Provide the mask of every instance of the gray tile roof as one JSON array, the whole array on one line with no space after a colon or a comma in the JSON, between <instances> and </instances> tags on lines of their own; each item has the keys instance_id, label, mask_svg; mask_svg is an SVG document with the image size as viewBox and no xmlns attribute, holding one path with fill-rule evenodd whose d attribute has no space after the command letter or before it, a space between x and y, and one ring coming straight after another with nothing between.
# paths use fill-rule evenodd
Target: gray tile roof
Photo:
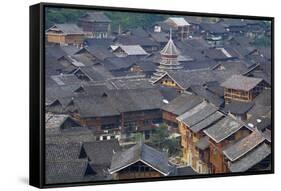
<instances>
[{"instance_id":1,"label":"gray tile roof","mask_svg":"<svg viewBox=\"0 0 281 191\"><path fill-rule=\"evenodd\" d=\"M84 34L83 30L75 24L56 24L50 28L45 31L48 33L54 31L52 30L61 31L62 33L69 34Z\"/></svg>"},{"instance_id":2,"label":"gray tile roof","mask_svg":"<svg viewBox=\"0 0 281 191\"><path fill-rule=\"evenodd\" d=\"M117 50L119 48L123 50L126 54L130 56L131 55L147 55L148 53L139 45L119 45L121 46L117 46L119 47L113 51L113 52Z\"/></svg>"},{"instance_id":3,"label":"gray tile roof","mask_svg":"<svg viewBox=\"0 0 281 191\"><path fill-rule=\"evenodd\" d=\"M224 108L223 111L232 113L233 114L244 114L248 112L254 105L254 103L252 102L247 103L247 102L231 101L231 102L227 104L226 103Z\"/></svg>"},{"instance_id":4,"label":"gray tile roof","mask_svg":"<svg viewBox=\"0 0 281 191\"><path fill-rule=\"evenodd\" d=\"M240 90L249 91L258 85L258 84L263 80L259 78L245 77L247 76L238 75L234 75L221 84L221 86L229 89L233 89Z\"/></svg>"},{"instance_id":5,"label":"gray tile roof","mask_svg":"<svg viewBox=\"0 0 281 191\"><path fill-rule=\"evenodd\" d=\"M91 162L91 164L98 165L107 166L109 169L111 162L112 156L115 152L119 152L121 149L119 145L118 140L105 140L103 141L97 141L87 142L83 142L83 149L84 149L87 156Z\"/></svg>"},{"instance_id":6,"label":"gray tile roof","mask_svg":"<svg viewBox=\"0 0 281 191\"><path fill-rule=\"evenodd\" d=\"M158 66L151 61L148 61L145 60L141 61L137 61L136 64L138 66L145 72L154 72L156 69L157 67Z\"/></svg>"},{"instance_id":7,"label":"gray tile roof","mask_svg":"<svg viewBox=\"0 0 281 191\"><path fill-rule=\"evenodd\" d=\"M162 107L162 110L164 110L179 116L188 110L194 107L203 101L200 97L186 93L183 93L167 104Z\"/></svg>"},{"instance_id":8,"label":"gray tile roof","mask_svg":"<svg viewBox=\"0 0 281 191\"><path fill-rule=\"evenodd\" d=\"M204 51L204 56L210 59L219 60L217 61L222 60L228 60L233 58L232 55L229 54L226 50L222 51L224 49L210 48L205 50Z\"/></svg>"},{"instance_id":9,"label":"gray tile roof","mask_svg":"<svg viewBox=\"0 0 281 191\"><path fill-rule=\"evenodd\" d=\"M203 86L199 85L194 85L192 86L187 90L190 91L203 98L218 107L221 107L224 103L224 99L221 97L212 92L207 88Z\"/></svg>"},{"instance_id":10,"label":"gray tile roof","mask_svg":"<svg viewBox=\"0 0 281 191\"><path fill-rule=\"evenodd\" d=\"M182 122L187 126L190 128L191 128L196 125L195 130L199 130L199 128L197 124L202 122L202 126L200 126L200 128L204 129L204 125L208 126L206 119L213 114L219 109L212 104L211 104L205 101L201 103L192 108L184 113L178 117L176 119ZM209 119L208 123L210 121ZM212 119L211 117L210 119Z\"/></svg>"},{"instance_id":11,"label":"gray tile roof","mask_svg":"<svg viewBox=\"0 0 281 191\"><path fill-rule=\"evenodd\" d=\"M161 33L157 32L157 33L153 32L151 33L150 34L151 38L155 40L156 42L161 43L167 43L169 39L167 38L167 34L163 32L159 32Z\"/></svg>"},{"instance_id":12,"label":"gray tile roof","mask_svg":"<svg viewBox=\"0 0 281 191\"><path fill-rule=\"evenodd\" d=\"M46 183L48 184L63 183L72 183L85 181L89 181L91 176L95 174L93 170L90 166L87 160L77 160L77 161L63 162L46 162L46 172L45 170L46 176ZM87 176L85 175L87 171L91 175Z\"/></svg>"},{"instance_id":13,"label":"gray tile roof","mask_svg":"<svg viewBox=\"0 0 281 191\"><path fill-rule=\"evenodd\" d=\"M46 46L45 49L45 55L47 60L53 58L55 60L59 59L60 58L67 55L67 54L63 48L61 46L57 45L49 45L51 46Z\"/></svg>"},{"instance_id":14,"label":"gray tile roof","mask_svg":"<svg viewBox=\"0 0 281 191\"><path fill-rule=\"evenodd\" d=\"M110 38L104 39L88 38L84 40L84 44L88 46L99 46L108 48L109 47L115 42L112 41L114 40Z\"/></svg>"},{"instance_id":15,"label":"gray tile roof","mask_svg":"<svg viewBox=\"0 0 281 191\"><path fill-rule=\"evenodd\" d=\"M74 97L74 92L78 87L79 89L80 85L63 85L59 86L55 86L47 87L46 90L46 102L49 104L56 100L60 99L61 98Z\"/></svg>"},{"instance_id":16,"label":"gray tile roof","mask_svg":"<svg viewBox=\"0 0 281 191\"><path fill-rule=\"evenodd\" d=\"M207 104L207 105L191 115L192 116L186 117L188 118L183 118L182 122L183 121L188 127L191 127L196 124L207 118L209 116L216 112L218 109L218 108L211 104Z\"/></svg>"},{"instance_id":17,"label":"gray tile roof","mask_svg":"<svg viewBox=\"0 0 281 191\"><path fill-rule=\"evenodd\" d=\"M80 52L86 51L88 52L93 56L102 61L106 59L107 58L111 58L116 56L110 52L108 48L109 47L97 46L88 46L80 50Z\"/></svg>"},{"instance_id":18,"label":"gray tile roof","mask_svg":"<svg viewBox=\"0 0 281 191\"><path fill-rule=\"evenodd\" d=\"M178 167L177 166L175 175L178 176L183 176L194 175L198 175L198 173L194 170L193 169L191 166L186 166L184 167Z\"/></svg>"},{"instance_id":19,"label":"gray tile roof","mask_svg":"<svg viewBox=\"0 0 281 191\"><path fill-rule=\"evenodd\" d=\"M119 35L114 42L119 44L126 45L139 45L144 48L147 47L156 47L160 46L154 41L147 36L143 37L135 35Z\"/></svg>"},{"instance_id":20,"label":"gray tile roof","mask_svg":"<svg viewBox=\"0 0 281 191\"><path fill-rule=\"evenodd\" d=\"M148 37L149 35L145 28L143 27L139 27L138 25L138 27L130 29L130 33L133 35L141 37Z\"/></svg>"},{"instance_id":21,"label":"gray tile roof","mask_svg":"<svg viewBox=\"0 0 281 191\"><path fill-rule=\"evenodd\" d=\"M230 136L236 132L244 126L241 122L239 122L233 118L229 116L226 116L210 127L209 128L204 130L203 132L209 137L217 143L218 143Z\"/></svg>"},{"instance_id":22,"label":"gray tile roof","mask_svg":"<svg viewBox=\"0 0 281 191\"><path fill-rule=\"evenodd\" d=\"M213 82L217 81L217 82L221 83L227 79L231 76L235 74L240 74L241 72L240 71L232 70L213 70L206 68L208 69L189 70L175 71L171 71L167 72L167 75L176 81L177 84L184 89L186 89L193 85L203 85L207 83L208 82Z\"/></svg>"},{"instance_id":23,"label":"gray tile roof","mask_svg":"<svg viewBox=\"0 0 281 191\"><path fill-rule=\"evenodd\" d=\"M142 143L139 143L134 146L124 151L118 152L113 155L112 160L111 166L109 170L111 174L117 172L122 169L127 167L127 166L135 163L139 161L140 161L148 165L157 171L166 176L170 173L171 167L168 162L168 159L165 153L163 153L149 146Z\"/></svg>"},{"instance_id":24,"label":"gray tile roof","mask_svg":"<svg viewBox=\"0 0 281 191\"><path fill-rule=\"evenodd\" d=\"M182 94L178 92L175 88L171 87L162 86L160 85L161 86L156 86L156 88L158 88L162 95L164 99L168 100L166 101L171 101L180 95Z\"/></svg>"},{"instance_id":25,"label":"gray tile roof","mask_svg":"<svg viewBox=\"0 0 281 191\"><path fill-rule=\"evenodd\" d=\"M113 77L113 76L104 66L100 66L96 65L97 66L81 67L77 70L79 70L88 77L89 77L90 80L95 81L104 81L108 79Z\"/></svg>"},{"instance_id":26,"label":"gray tile roof","mask_svg":"<svg viewBox=\"0 0 281 191\"><path fill-rule=\"evenodd\" d=\"M252 167L260 162L271 154L271 147L265 143L262 144L254 149L239 160L236 161L230 164L229 168L230 172L243 172L248 170Z\"/></svg>"},{"instance_id":27,"label":"gray tile roof","mask_svg":"<svg viewBox=\"0 0 281 191\"><path fill-rule=\"evenodd\" d=\"M109 83L114 87L111 89L130 89L147 88L151 88L153 87L149 81L149 79L144 77L145 76L139 75L135 75L137 76L129 76L115 77L108 80L108 84Z\"/></svg>"},{"instance_id":28,"label":"gray tile roof","mask_svg":"<svg viewBox=\"0 0 281 191\"><path fill-rule=\"evenodd\" d=\"M222 34L226 32L225 28L222 24L218 23L200 23L199 26L200 24L200 28L201 28L205 31L207 31L212 34Z\"/></svg>"},{"instance_id":29,"label":"gray tile roof","mask_svg":"<svg viewBox=\"0 0 281 191\"><path fill-rule=\"evenodd\" d=\"M103 63L106 68L111 71L120 70L127 70L140 59L135 56L128 56L126 57L111 57L106 59Z\"/></svg>"},{"instance_id":30,"label":"gray tile roof","mask_svg":"<svg viewBox=\"0 0 281 191\"><path fill-rule=\"evenodd\" d=\"M204 59L200 60L196 60L190 61L184 64L183 65L184 69L189 70L195 70L202 69L211 68L218 64L217 63L215 60L211 59Z\"/></svg>"},{"instance_id":31,"label":"gray tile roof","mask_svg":"<svg viewBox=\"0 0 281 191\"><path fill-rule=\"evenodd\" d=\"M180 17L170 17L166 20L168 21L172 21L176 26L189 26L190 24L184 19L186 18Z\"/></svg>"},{"instance_id":32,"label":"gray tile roof","mask_svg":"<svg viewBox=\"0 0 281 191\"><path fill-rule=\"evenodd\" d=\"M83 117L92 117L111 116L115 116L120 114L120 112L115 108L117 107L112 106L108 98L100 96L94 96L96 97L90 96L86 96L88 97L79 97L74 100L74 102L78 110L80 116Z\"/></svg>"},{"instance_id":33,"label":"gray tile roof","mask_svg":"<svg viewBox=\"0 0 281 191\"><path fill-rule=\"evenodd\" d=\"M227 27L245 27L247 25L246 22L242 21L244 20L238 19L224 19L220 21L220 23Z\"/></svg>"},{"instance_id":34,"label":"gray tile roof","mask_svg":"<svg viewBox=\"0 0 281 191\"><path fill-rule=\"evenodd\" d=\"M61 114L54 114L47 112L45 116L45 124L46 128L53 128L60 127L64 121L68 118L69 118L69 115Z\"/></svg>"},{"instance_id":35,"label":"gray tile roof","mask_svg":"<svg viewBox=\"0 0 281 191\"><path fill-rule=\"evenodd\" d=\"M244 138L240 141L229 147L223 151L224 155L232 162L237 160L249 152L253 149L258 145L262 143L265 139L262 134L262 133L257 130L254 130L251 134Z\"/></svg>"},{"instance_id":36,"label":"gray tile roof","mask_svg":"<svg viewBox=\"0 0 281 191\"><path fill-rule=\"evenodd\" d=\"M178 56L180 53L174 43L171 37L168 42L162 50L160 51L161 55L173 55Z\"/></svg>"},{"instance_id":37,"label":"gray tile roof","mask_svg":"<svg viewBox=\"0 0 281 191\"><path fill-rule=\"evenodd\" d=\"M81 82L75 75L71 74L60 74L58 75L53 75L52 74L51 79L56 82L56 84L61 86L62 85L69 85L80 84Z\"/></svg>"},{"instance_id":38,"label":"gray tile roof","mask_svg":"<svg viewBox=\"0 0 281 191\"><path fill-rule=\"evenodd\" d=\"M67 45L69 46L61 46L61 49L65 52L66 52L67 55L72 55L79 51L80 50L77 46L71 45Z\"/></svg>"},{"instance_id":39,"label":"gray tile roof","mask_svg":"<svg viewBox=\"0 0 281 191\"><path fill-rule=\"evenodd\" d=\"M45 149L46 157L46 161L48 162L52 162L59 161L64 162L69 161L78 160L81 152L81 143L69 143L67 144L46 144Z\"/></svg>"},{"instance_id":40,"label":"gray tile roof","mask_svg":"<svg viewBox=\"0 0 281 191\"><path fill-rule=\"evenodd\" d=\"M99 12L95 11L97 12L88 12L80 17L79 20L82 21L97 22L103 22L110 23L111 21L103 12Z\"/></svg>"},{"instance_id":41,"label":"gray tile roof","mask_svg":"<svg viewBox=\"0 0 281 191\"><path fill-rule=\"evenodd\" d=\"M254 100L255 104L265 106L271 106L271 91L273 90L269 89L264 89Z\"/></svg>"},{"instance_id":42,"label":"gray tile roof","mask_svg":"<svg viewBox=\"0 0 281 191\"><path fill-rule=\"evenodd\" d=\"M85 127L70 127L72 128L62 129L64 130L57 128L47 128L45 132L46 134L45 143L48 144L68 144L86 142L95 141L95 135L93 131Z\"/></svg>"},{"instance_id":43,"label":"gray tile roof","mask_svg":"<svg viewBox=\"0 0 281 191\"><path fill-rule=\"evenodd\" d=\"M122 112L137 111L147 110L160 109L162 106L163 102L163 98L159 90L152 88L147 88L143 89L139 89L123 90L111 91L110 93L114 98L111 103L112 105L116 105L118 109L118 111Z\"/></svg>"},{"instance_id":44,"label":"gray tile roof","mask_svg":"<svg viewBox=\"0 0 281 191\"><path fill-rule=\"evenodd\" d=\"M104 95L94 97L92 96L78 97L74 99L74 102L77 107L79 114L84 117L105 116L114 116L118 115L122 112L138 111L158 109L162 108L162 102L163 98L159 90L152 88L146 88L142 89L130 89L110 90L106 91Z\"/></svg>"},{"instance_id":45,"label":"gray tile roof","mask_svg":"<svg viewBox=\"0 0 281 191\"><path fill-rule=\"evenodd\" d=\"M208 127L220 119L224 116L221 112L217 111L216 112L210 115L198 123L191 127L191 130L195 133L196 133Z\"/></svg>"}]
</instances>

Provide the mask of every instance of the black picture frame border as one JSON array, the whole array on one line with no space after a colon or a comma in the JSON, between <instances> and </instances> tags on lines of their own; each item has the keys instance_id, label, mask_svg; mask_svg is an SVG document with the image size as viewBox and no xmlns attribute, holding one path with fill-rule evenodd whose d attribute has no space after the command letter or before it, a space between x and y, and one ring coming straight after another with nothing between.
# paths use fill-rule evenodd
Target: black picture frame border
<instances>
[{"instance_id":1,"label":"black picture frame border","mask_svg":"<svg viewBox=\"0 0 281 191\"><path fill-rule=\"evenodd\" d=\"M148 182L175 180L181 180L203 178L212 178L223 177L242 176L253 175L272 174L274 173L275 165L274 166L275 142L275 129L274 118L275 114L274 103L274 68L275 64L274 59L274 17L260 16L242 15L192 12L182 11L161 10L136 8L118 7L99 6L89 5L65 4L57 3L40 3L30 6L29 10L30 14L29 32L30 44L29 48L30 52L30 75L29 79L30 89L29 101L30 103L29 114L30 118L29 137L29 184L39 188L52 188L76 186L103 185L110 184ZM271 170L251 172L226 173L177 176L154 178L146 178L127 180L111 180L107 181L83 182L48 184L45 183L45 61L45 7L78 9L89 10L110 11L142 13L151 13L160 14L193 16L206 17L218 17L238 19L262 20L271 21L271 27L271 96L272 120L271 143L272 154L271 161Z\"/></svg>"}]
</instances>

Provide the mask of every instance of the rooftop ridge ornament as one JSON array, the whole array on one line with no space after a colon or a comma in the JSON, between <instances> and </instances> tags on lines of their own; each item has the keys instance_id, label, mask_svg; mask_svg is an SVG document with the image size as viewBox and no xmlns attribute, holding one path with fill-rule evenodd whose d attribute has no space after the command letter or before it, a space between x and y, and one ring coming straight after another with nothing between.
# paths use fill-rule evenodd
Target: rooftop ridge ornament
<instances>
[{"instance_id":1,"label":"rooftop ridge ornament","mask_svg":"<svg viewBox=\"0 0 281 191\"><path fill-rule=\"evenodd\" d=\"M170 38L168 42L165 46L160 52L161 55L164 56L168 56L177 57L179 54L179 52L176 47L173 41L172 36L172 30L170 27Z\"/></svg>"},{"instance_id":2,"label":"rooftop ridge ornament","mask_svg":"<svg viewBox=\"0 0 281 191\"><path fill-rule=\"evenodd\" d=\"M172 28L170 28L170 39L168 40L172 40Z\"/></svg>"}]
</instances>

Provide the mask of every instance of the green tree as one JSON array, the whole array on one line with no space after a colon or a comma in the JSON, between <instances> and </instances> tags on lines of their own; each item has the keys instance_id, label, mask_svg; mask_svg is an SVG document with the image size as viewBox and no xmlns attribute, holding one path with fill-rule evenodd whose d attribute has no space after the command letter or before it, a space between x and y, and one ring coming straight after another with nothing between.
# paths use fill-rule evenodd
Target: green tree
<instances>
[{"instance_id":1,"label":"green tree","mask_svg":"<svg viewBox=\"0 0 281 191\"><path fill-rule=\"evenodd\" d=\"M168 151L169 156L175 155L179 153L180 149L180 144L179 139L175 138L171 138L169 134L167 125L163 124L154 130L154 131L151 136L149 144L153 147L163 151Z\"/></svg>"},{"instance_id":2,"label":"green tree","mask_svg":"<svg viewBox=\"0 0 281 191\"><path fill-rule=\"evenodd\" d=\"M144 141L144 137L143 133L136 133L132 134L132 135L130 139L135 142L140 142Z\"/></svg>"},{"instance_id":3,"label":"green tree","mask_svg":"<svg viewBox=\"0 0 281 191\"><path fill-rule=\"evenodd\" d=\"M116 31L118 30L119 25L120 25L122 29L132 28L138 26L147 27L151 26L154 22L159 21L161 21L168 17L167 15L156 14L138 13L127 12L109 11L104 11L104 14L109 17L112 21L112 29ZM47 8L46 11L46 28L48 28L57 23L77 23L78 19L84 14L86 13L86 10L77 9L61 8Z\"/></svg>"},{"instance_id":4,"label":"green tree","mask_svg":"<svg viewBox=\"0 0 281 191\"><path fill-rule=\"evenodd\" d=\"M150 141L151 145L155 147L160 148L162 150L164 148L166 139L169 137L168 129L167 125L163 124L162 123L159 127L154 130L151 136Z\"/></svg>"}]
</instances>

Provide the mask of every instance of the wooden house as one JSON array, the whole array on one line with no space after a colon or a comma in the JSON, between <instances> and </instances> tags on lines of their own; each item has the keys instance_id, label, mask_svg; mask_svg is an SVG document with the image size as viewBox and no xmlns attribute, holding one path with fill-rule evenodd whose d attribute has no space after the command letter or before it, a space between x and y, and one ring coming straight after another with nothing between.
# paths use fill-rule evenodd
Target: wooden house
<instances>
[{"instance_id":1,"label":"wooden house","mask_svg":"<svg viewBox=\"0 0 281 191\"><path fill-rule=\"evenodd\" d=\"M112 49L112 53L116 55L118 57L136 56L145 56L149 54L140 46L138 45L121 45L119 46L111 46L113 50Z\"/></svg>"},{"instance_id":2,"label":"wooden house","mask_svg":"<svg viewBox=\"0 0 281 191\"><path fill-rule=\"evenodd\" d=\"M182 92L186 90L186 88L182 86L183 85L179 83L181 82L178 82L176 78L173 77L177 77L175 76L177 75L173 76L174 73L170 72L168 72L165 74L157 80L153 82L153 84L160 85L171 88L175 88L178 92Z\"/></svg>"},{"instance_id":3,"label":"wooden house","mask_svg":"<svg viewBox=\"0 0 281 191\"><path fill-rule=\"evenodd\" d=\"M203 131L210 139L209 138L210 150L210 172L213 173L224 173L228 172L228 167L223 152L223 150L238 141L244 138L252 132L252 128L251 128L247 126L230 115L227 115Z\"/></svg>"},{"instance_id":4,"label":"wooden house","mask_svg":"<svg viewBox=\"0 0 281 191\"><path fill-rule=\"evenodd\" d=\"M226 36L227 36L227 32L225 28L222 24L218 23L215 23L203 22L199 24L201 32L201 36L203 34L204 37L210 45L214 47L221 46L223 45L223 41Z\"/></svg>"},{"instance_id":5,"label":"wooden house","mask_svg":"<svg viewBox=\"0 0 281 191\"><path fill-rule=\"evenodd\" d=\"M247 24L244 20L240 19L222 19L217 23L220 23L225 27L226 31L232 34L232 35L239 36L244 35L245 31L246 33Z\"/></svg>"},{"instance_id":6,"label":"wooden house","mask_svg":"<svg viewBox=\"0 0 281 191\"><path fill-rule=\"evenodd\" d=\"M251 102L254 98L260 94L267 85L265 81L260 78L246 77L247 76L238 75L234 75L221 84L222 87L224 87L224 98L226 102L229 102L233 100L238 101L247 102Z\"/></svg>"},{"instance_id":7,"label":"wooden house","mask_svg":"<svg viewBox=\"0 0 281 191\"><path fill-rule=\"evenodd\" d=\"M177 38L180 40L183 40L188 38L190 27L189 29L190 25L183 17L171 17L169 18L165 21L163 22L165 22L172 26L172 27L176 29Z\"/></svg>"},{"instance_id":8,"label":"wooden house","mask_svg":"<svg viewBox=\"0 0 281 191\"><path fill-rule=\"evenodd\" d=\"M247 37L249 37L253 39L259 36L260 35L267 35L266 31L270 31L269 34L270 37L271 33L271 32L270 26L267 26L264 21L258 20L245 20L245 22L247 25L245 32Z\"/></svg>"},{"instance_id":9,"label":"wooden house","mask_svg":"<svg viewBox=\"0 0 281 191\"><path fill-rule=\"evenodd\" d=\"M47 41L51 43L55 43L63 45L67 45L71 44L76 45L81 45L84 39L84 33L81 28L80 28L75 24L56 24L46 30Z\"/></svg>"},{"instance_id":10,"label":"wooden house","mask_svg":"<svg viewBox=\"0 0 281 191\"><path fill-rule=\"evenodd\" d=\"M243 172L247 171L266 170L270 170L271 158L271 144L270 146L271 138L268 141L263 134L263 133L256 129L252 133L240 141L236 143L230 147L225 149L223 152L228 168L230 172Z\"/></svg>"},{"instance_id":11,"label":"wooden house","mask_svg":"<svg viewBox=\"0 0 281 191\"><path fill-rule=\"evenodd\" d=\"M164 32L151 32L149 35L151 38L153 40L160 45L160 48L163 48L167 43L169 39L166 33Z\"/></svg>"},{"instance_id":12,"label":"wooden house","mask_svg":"<svg viewBox=\"0 0 281 191\"><path fill-rule=\"evenodd\" d=\"M164 48L160 51L161 59L161 60L158 67L151 77L151 82L153 83L157 81L168 71L177 71L182 69L183 68L179 62L178 61L179 52L172 39L172 34L170 30L170 38L168 42Z\"/></svg>"},{"instance_id":13,"label":"wooden house","mask_svg":"<svg viewBox=\"0 0 281 191\"><path fill-rule=\"evenodd\" d=\"M77 127L81 126L80 124L68 115L62 114L55 114L48 112L46 114L45 121L46 125L45 123L46 128L54 128L65 129L73 127Z\"/></svg>"},{"instance_id":14,"label":"wooden house","mask_svg":"<svg viewBox=\"0 0 281 191\"><path fill-rule=\"evenodd\" d=\"M159 32L169 32L169 31L171 28L174 32L174 36L172 36L176 39L181 40L187 39L189 34L189 30L190 24L182 17L169 17L169 18L162 22L157 22L159 23L154 24L154 32L158 33Z\"/></svg>"},{"instance_id":15,"label":"wooden house","mask_svg":"<svg viewBox=\"0 0 281 191\"><path fill-rule=\"evenodd\" d=\"M87 12L87 13L81 16L78 21L78 26L82 28L89 38L99 38L97 39L104 38L108 38L110 35L111 25L111 21L104 13L100 12Z\"/></svg>"},{"instance_id":16,"label":"wooden house","mask_svg":"<svg viewBox=\"0 0 281 191\"><path fill-rule=\"evenodd\" d=\"M193 37L195 36L199 36L200 34L200 23L202 23L203 22L203 18L202 17L192 16L185 16L184 19L190 24L189 31L189 35Z\"/></svg>"},{"instance_id":17,"label":"wooden house","mask_svg":"<svg viewBox=\"0 0 281 191\"><path fill-rule=\"evenodd\" d=\"M203 101L200 97L193 95L189 93L183 93L177 97L170 102L162 106L162 114L163 122L164 122L170 126L173 127L178 127L178 122L176 118L196 105L202 102Z\"/></svg>"},{"instance_id":18,"label":"wooden house","mask_svg":"<svg viewBox=\"0 0 281 191\"><path fill-rule=\"evenodd\" d=\"M248 115L247 114L254 105L254 102L245 102L235 101L231 101L231 102L224 105L223 111L227 113L231 113L233 115L238 119L244 121L246 121L248 119Z\"/></svg>"},{"instance_id":19,"label":"wooden house","mask_svg":"<svg viewBox=\"0 0 281 191\"><path fill-rule=\"evenodd\" d=\"M111 160L114 152L120 151L120 147L117 140L99 141L94 141L84 142L83 140L78 142L73 142L70 140L64 143L50 142L47 143L45 153L46 151L46 182L51 184L58 183L68 183L81 182L103 180L109 180L113 178L108 171L108 168L110 168ZM75 136L79 136L79 134L75 134L74 132Z\"/></svg>"},{"instance_id":20,"label":"wooden house","mask_svg":"<svg viewBox=\"0 0 281 191\"><path fill-rule=\"evenodd\" d=\"M210 168L209 161L210 157L208 137L202 131L207 128L223 117L222 113L218 111L218 108L205 101L198 104L178 117L176 118L179 122L179 126L181 135L181 143L183 154L183 161L191 166L196 171L199 173L210 173Z\"/></svg>"},{"instance_id":21,"label":"wooden house","mask_svg":"<svg viewBox=\"0 0 281 191\"><path fill-rule=\"evenodd\" d=\"M158 90L150 88L144 89L131 89L109 90L99 95L80 97L75 98L74 103L77 108L77 112L74 114L76 119L82 124L91 128L94 129L97 134L106 134L109 136L113 136L120 135L124 138L135 132L142 132L148 136L156 125L153 124L158 124L162 122L162 114L160 109L162 105L163 98L161 94Z\"/></svg>"},{"instance_id":22,"label":"wooden house","mask_svg":"<svg viewBox=\"0 0 281 191\"><path fill-rule=\"evenodd\" d=\"M114 43L116 44L125 45L140 45L146 52L150 53L158 51L160 47L159 43L155 42L149 35L148 37L148 33L146 34L138 34L141 33L140 31L129 35L119 35L114 39ZM136 31L135 29L134 31Z\"/></svg>"},{"instance_id":23,"label":"wooden house","mask_svg":"<svg viewBox=\"0 0 281 191\"><path fill-rule=\"evenodd\" d=\"M144 178L149 178L167 176L173 171L173 166L169 164L168 159L166 153L163 153L149 146L142 143L139 143L134 146L126 150L120 152L116 152L113 156L111 165L109 170L110 174L112 174L114 179L121 180L127 179Z\"/></svg>"},{"instance_id":24,"label":"wooden house","mask_svg":"<svg viewBox=\"0 0 281 191\"><path fill-rule=\"evenodd\" d=\"M143 60L139 61L138 61L131 66L129 70L132 72L140 74L140 73L145 75L146 77L150 78L155 71L157 67L156 64L150 61L145 61L147 60L141 61Z\"/></svg>"},{"instance_id":25,"label":"wooden house","mask_svg":"<svg viewBox=\"0 0 281 191\"><path fill-rule=\"evenodd\" d=\"M198 85L202 86L208 82L212 82L220 80L221 78L225 78L226 74L224 73L228 72L231 73L234 71L214 71L210 69L206 68L208 69L192 70L184 70L168 71L157 80L152 83L161 85L160 84L167 87L171 87L176 89L180 92L186 91L186 90L192 86L197 85Z\"/></svg>"}]
</instances>

